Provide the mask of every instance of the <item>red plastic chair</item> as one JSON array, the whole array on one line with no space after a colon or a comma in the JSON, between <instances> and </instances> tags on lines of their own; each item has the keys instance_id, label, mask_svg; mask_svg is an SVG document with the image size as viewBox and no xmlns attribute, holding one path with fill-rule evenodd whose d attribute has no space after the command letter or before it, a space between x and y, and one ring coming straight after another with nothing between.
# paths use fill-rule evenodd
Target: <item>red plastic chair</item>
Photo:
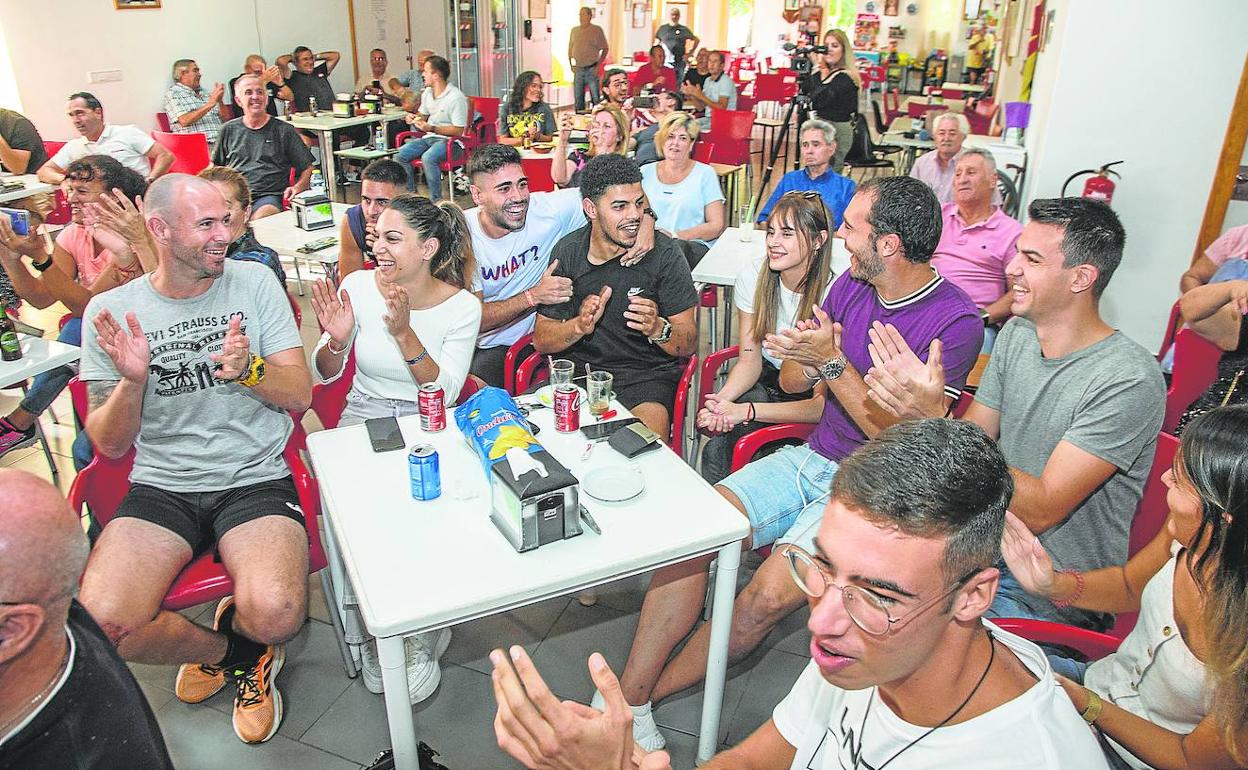
<instances>
[{"instance_id":1,"label":"red plastic chair","mask_svg":"<svg viewBox=\"0 0 1248 770\"><path fill-rule=\"evenodd\" d=\"M469 115L479 114L481 119L479 123L474 123L475 138L478 144L498 143L498 123L501 104L501 99L494 97L477 97L469 97L470 106Z\"/></svg>"},{"instance_id":2,"label":"red plastic chair","mask_svg":"<svg viewBox=\"0 0 1248 770\"><path fill-rule=\"evenodd\" d=\"M347 354L342 375L333 382L314 385L309 410L315 413L323 428L330 429L338 427L346 404L346 399L351 388L356 370L356 365L353 350ZM453 405L458 405L478 391L483 383L470 375L465 381Z\"/></svg>"},{"instance_id":3,"label":"red plastic chair","mask_svg":"<svg viewBox=\"0 0 1248 770\"><path fill-rule=\"evenodd\" d=\"M175 160L168 171L175 173L197 174L211 164L206 137L203 133L175 133L155 131L150 133L155 142L171 151Z\"/></svg>"},{"instance_id":4,"label":"red plastic chair","mask_svg":"<svg viewBox=\"0 0 1248 770\"><path fill-rule=\"evenodd\" d=\"M552 174L553 158L521 158L521 164L528 180L530 192L548 192L553 191L557 188Z\"/></svg>"},{"instance_id":5,"label":"red plastic chair","mask_svg":"<svg viewBox=\"0 0 1248 770\"><path fill-rule=\"evenodd\" d=\"M1118 637L1063 624L1035 619L999 618L991 621L1003 630L1015 634L1038 644L1058 645L1078 651L1089 660L1095 660L1111 654L1117 650L1121 642Z\"/></svg>"},{"instance_id":6,"label":"red plastic chair","mask_svg":"<svg viewBox=\"0 0 1248 770\"><path fill-rule=\"evenodd\" d=\"M1156 357L1158 361L1162 360L1168 352L1174 341L1175 336L1183 324L1180 308L1180 303L1177 299L1171 309L1167 323L1163 333L1163 338Z\"/></svg>"},{"instance_id":7,"label":"red plastic chair","mask_svg":"<svg viewBox=\"0 0 1248 770\"><path fill-rule=\"evenodd\" d=\"M711 158L714 151L714 144L700 139L694 146L693 155L695 161L706 163L712 163Z\"/></svg>"},{"instance_id":8,"label":"red plastic chair","mask_svg":"<svg viewBox=\"0 0 1248 770\"><path fill-rule=\"evenodd\" d=\"M450 138L447 150L447 159L438 165L449 187L451 201L454 202L455 196L455 188L451 178L451 173L453 169L462 167L466 164L469 152L469 143L471 135ZM400 148L407 139L423 136L423 132L405 131L398 134L395 139L395 146ZM422 169L422 162L419 157L412 160L411 164L413 168Z\"/></svg>"},{"instance_id":9,"label":"red plastic chair","mask_svg":"<svg viewBox=\"0 0 1248 770\"><path fill-rule=\"evenodd\" d=\"M155 113L156 122L160 130L167 133L172 131L171 126L167 113L162 111Z\"/></svg>"},{"instance_id":10,"label":"red plastic chair","mask_svg":"<svg viewBox=\"0 0 1248 770\"><path fill-rule=\"evenodd\" d=\"M902 114L900 95L900 88L894 87L884 92L884 108L886 118L891 125L891 121Z\"/></svg>"},{"instance_id":11,"label":"red plastic chair","mask_svg":"<svg viewBox=\"0 0 1248 770\"><path fill-rule=\"evenodd\" d=\"M753 96L756 104L768 103L772 105L772 115L778 115L780 108L786 103L784 77L778 73L759 73L754 80Z\"/></svg>"},{"instance_id":12,"label":"red plastic chair","mask_svg":"<svg viewBox=\"0 0 1248 770\"><path fill-rule=\"evenodd\" d=\"M516 388L516 376L518 363L525 361L534 351L532 344L532 333L523 336L510 346L505 356L504 365L504 389L513 396L523 392Z\"/></svg>"},{"instance_id":13,"label":"red plastic chair","mask_svg":"<svg viewBox=\"0 0 1248 770\"><path fill-rule=\"evenodd\" d=\"M45 223L49 225L61 226L69 224L72 220L72 211L64 194L58 186L54 193L55 209L45 218ZM50 160L67 142L44 140L43 145ZM32 173L37 169L28 169Z\"/></svg>"},{"instance_id":14,"label":"red plastic chair","mask_svg":"<svg viewBox=\"0 0 1248 770\"><path fill-rule=\"evenodd\" d=\"M942 104L927 104L922 102L910 101L907 106L907 114L912 118L917 118L922 116L929 112L942 112L948 109Z\"/></svg>"},{"instance_id":15,"label":"red plastic chair","mask_svg":"<svg viewBox=\"0 0 1248 770\"><path fill-rule=\"evenodd\" d=\"M750 433L738 440L734 447L730 471L735 472L750 462L759 451L771 444L781 441L792 441L805 442L814 428L814 424L796 423L774 424Z\"/></svg>"},{"instance_id":16,"label":"red plastic chair","mask_svg":"<svg viewBox=\"0 0 1248 770\"><path fill-rule=\"evenodd\" d=\"M710 113L711 123L710 132L714 149L711 154L712 162L734 165L749 165L751 137L755 116L752 111L711 109Z\"/></svg>"},{"instance_id":17,"label":"red plastic chair","mask_svg":"<svg viewBox=\"0 0 1248 770\"><path fill-rule=\"evenodd\" d=\"M635 64L647 64L649 61L648 51L636 51L633 55L633 60Z\"/></svg>"},{"instance_id":18,"label":"red plastic chair","mask_svg":"<svg viewBox=\"0 0 1248 770\"><path fill-rule=\"evenodd\" d=\"M112 518L130 486L129 477L134 458L133 449L120 459L110 459L97 452L92 462L75 477L68 496L72 510L82 511L84 504L88 505L94 518L102 527ZM175 579L161 604L164 609L176 611L219 599L233 592L233 583L223 566L214 560L214 551L209 551L190 562ZM327 561L321 539L318 523L320 509L319 494L311 477L298 454L304 438L301 426L296 419L295 429L282 455L290 467L301 507L305 516L305 527L309 541L309 574L325 568ZM86 384L75 377L69 385L76 409L86 403Z\"/></svg>"},{"instance_id":19,"label":"red plastic chair","mask_svg":"<svg viewBox=\"0 0 1248 770\"><path fill-rule=\"evenodd\" d=\"M1172 434L1186 409L1213 383L1217 375L1217 366L1223 353L1217 346L1203 338L1192 329L1184 328L1176 332L1174 340L1174 364L1171 382L1167 395L1162 430Z\"/></svg>"}]
</instances>

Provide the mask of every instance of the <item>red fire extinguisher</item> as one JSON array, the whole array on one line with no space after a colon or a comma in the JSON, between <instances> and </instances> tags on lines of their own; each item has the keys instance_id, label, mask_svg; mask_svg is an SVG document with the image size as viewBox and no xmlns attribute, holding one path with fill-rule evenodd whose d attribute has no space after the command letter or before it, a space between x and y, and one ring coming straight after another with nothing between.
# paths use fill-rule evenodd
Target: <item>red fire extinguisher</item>
<instances>
[{"instance_id":1,"label":"red fire extinguisher","mask_svg":"<svg viewBox=\"0 0 1248 770\"><path fill-rule=\"evenodd\" d=\"M1064 181L1060 196L1066 197L1067 188L1072 181L1083 175L1092 175L1085 183L1081 196L1101 201L1107 204L1111 204L1116 185L1109 175L1121 178L1119 174L1111 169L1112 166L1125 162L1123 160L1106 164L1098 169L1090 169L1082 170L1073 174Z\"/></svg>"}]
</instances>

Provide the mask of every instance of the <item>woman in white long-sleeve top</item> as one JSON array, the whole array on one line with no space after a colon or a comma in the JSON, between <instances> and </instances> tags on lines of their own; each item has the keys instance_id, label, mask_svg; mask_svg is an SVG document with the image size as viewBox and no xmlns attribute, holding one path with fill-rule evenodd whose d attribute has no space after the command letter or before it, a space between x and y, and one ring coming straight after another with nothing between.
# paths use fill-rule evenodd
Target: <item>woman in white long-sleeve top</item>
<instances>
[{"instance_id":1,"label":"woman in white long-sleeve top","mask_svg":"<svg viewBox=\"0 0 1248 770\"><path fill-rule=\"evenodd\" d=\"M466 289L473 267L471 243L462 211L451 202L436 203L416 195L399 195L379 217L374 247L377 269L348 274L337 293L325 280L314 283L312 304L324 332L313 354L313 369L319 382L331 382L340 377L349 351L355 351L356 372L341 424L354 424L371 417L415 414L420 385L434 382L443 388L447 405L454 403L467 377L481 318L481 305L476 296Z\"/></svg>"}]
</instances>

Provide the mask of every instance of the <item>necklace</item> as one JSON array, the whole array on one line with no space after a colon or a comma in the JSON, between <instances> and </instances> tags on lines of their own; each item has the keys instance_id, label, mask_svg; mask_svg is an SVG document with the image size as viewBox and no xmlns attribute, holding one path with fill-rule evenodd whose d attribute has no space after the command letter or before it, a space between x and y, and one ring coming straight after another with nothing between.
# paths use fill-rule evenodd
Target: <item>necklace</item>
<instances>
[{"instance_id":1,"label":"necklace","mask_svg":"<svg viewBox=\"0 0 1248 770\"><path fill-rule=\"evenodd\" d=\"M928 730L895 753L874 770L882 770L890 764L902 754L948 723L965 708L983 684L990 670L995 658L995 640L991 632L987 632L990 643L990 655L988 663L975 686L958 707L942 721ZM874 699L875 692L873 689L859 731L860 740L859 740L857 756L855 760L855 769L862 754L863 738L865 727Z\"/></svg>"},{"instance_id":2,"label":"necklace","mask_svg":"<svg viewBox=\"0 0 1248 770\"><path fill-rule=\"evenodd\" d=\"M66 653L56 672L42 689L32 697L14 717L0 725L0 738L7 738L12 727L28 716L59 683L69 662L71 651L67 648Z\"/></svg>"}]
</instances>

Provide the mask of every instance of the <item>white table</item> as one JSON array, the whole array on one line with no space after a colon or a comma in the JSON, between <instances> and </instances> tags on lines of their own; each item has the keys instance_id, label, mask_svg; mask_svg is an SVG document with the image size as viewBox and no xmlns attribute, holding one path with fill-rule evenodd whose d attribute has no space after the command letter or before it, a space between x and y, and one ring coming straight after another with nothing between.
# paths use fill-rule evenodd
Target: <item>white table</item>
<instances>
[{"instance_id":1,"label":"white table","mask_svg":"<svg viewBox=\"0 0 1248 770\"><path fill-rule=\"evenodd\" d=\"M299 265L300 260L314 261L324 265L337 263L340 246L336 245L308 254L300 253L298 249L308 243L330 236L339 237L340 232L339 225L350 206L345 203L333 202L332 206L334 226L309 231L296 227L294 210L287 210L252 222L253 232L260 243L274 249L279 255L289 257L294 264L299 296L305 293Z\"/></svg>"},{"instance_id":2,"label":"white table","mask_svg":"<svg viewBox=\"0 0 1248 770\"><path fill-rule=\"evenodd\" d=\"M1027 162L1026 147L1004 143L1000 137L994 136L972 134L965 137L964 146L977 147L987 150L992 153L999 169L1005 172L1010 164L1025 171ZM906 137L904 133L912 130L913 122L908 116L899 116L892 121L887 132L880 140L882 144L889 144L905 148L907 157L905 170L899 168L898 173L907 173L912 165L918 150L935 148L935 141Z\"/></svg>"},{"instance_id":3,"label":"white table","mask_svg":"<svg viewBox=\"0 0 1248 770\"><path fill-rule=\"evenodd\" d=\"M430 502L410 498L407 452L372 453L363 425L313 433L307 442L320 488L328 527L327 550L340 562L356 595L366 627L378 639L388 723L397 769L416 770L416 741L407 685L403 638L512 609L718 551L711 633L698 754L703 761L715 752L726 670L729 633L741 543L748 533L748 522L666 446L637 458L648 487L638 498L619 504L600 503L584 495L580 499L601 526L601 537L587 528L581 536L518 554L490 522L488 489L480 462L456 427L453 410L448 410L446 430L430 434L420 432L418 415L399 419L407 447L428 442L439 452L443 496ZM594 465L626 461L605 443L597 444L588 462L581 460L587 443L580 433L560 434L553 430L553 410L540 408L531 414L543 446L575 474ZM583 407L582 425L591 420ZM628 410L613 404L623 417ZM497 639L498 647L512 640Z\"/></svg>"},{"instance_id":4,"label":"white table","mask_svg":"<svg viewBox=\"0 0 1248 770\"><path fill-rule=\"evenodd\" d=\"M46 193L50 194L56 191L56 187L39 181L35 174L14 175L6 173L0 176L4 181L17 180L24 182L26 186L22 189L4 192L0 193L0 203L6 203L26 198L37 194Z\"/></svg>"},{"instance_id":5,"label":"white table","mask_svg":"<svg viewBox=\"0 0 1248 770\"><path fill-rule=\"evenodd\" d=\"M318 116L314 117L307 113L295 113L286 115L281 118L297 129L313 132L317 135L321 153L321 169L326 185L327 193L332 201L338 201L339 197L333 139L334 131L356 126L402 120L408 113L400 109L383 110L383 113L348 117L334 117L327 104L325 109L318 110Z\"/></svg>"},{"instance_id":6,"label":"white table","mask_svg":"<svg viewBox=\"0 0 1248 770\"><path fill-rule=\"evenodd\" d=\"M28 335L18 334L23 354L22 358L16 361L0 361L0 389L11 387L38 375L80 359L81 347ZM40 444L54 480L59 480L59 472L38 419L35 419L36 436L33 440ZM22 448L30 446L30 442L24 442L12 448Z\"/></svg>"}]
</instances>

